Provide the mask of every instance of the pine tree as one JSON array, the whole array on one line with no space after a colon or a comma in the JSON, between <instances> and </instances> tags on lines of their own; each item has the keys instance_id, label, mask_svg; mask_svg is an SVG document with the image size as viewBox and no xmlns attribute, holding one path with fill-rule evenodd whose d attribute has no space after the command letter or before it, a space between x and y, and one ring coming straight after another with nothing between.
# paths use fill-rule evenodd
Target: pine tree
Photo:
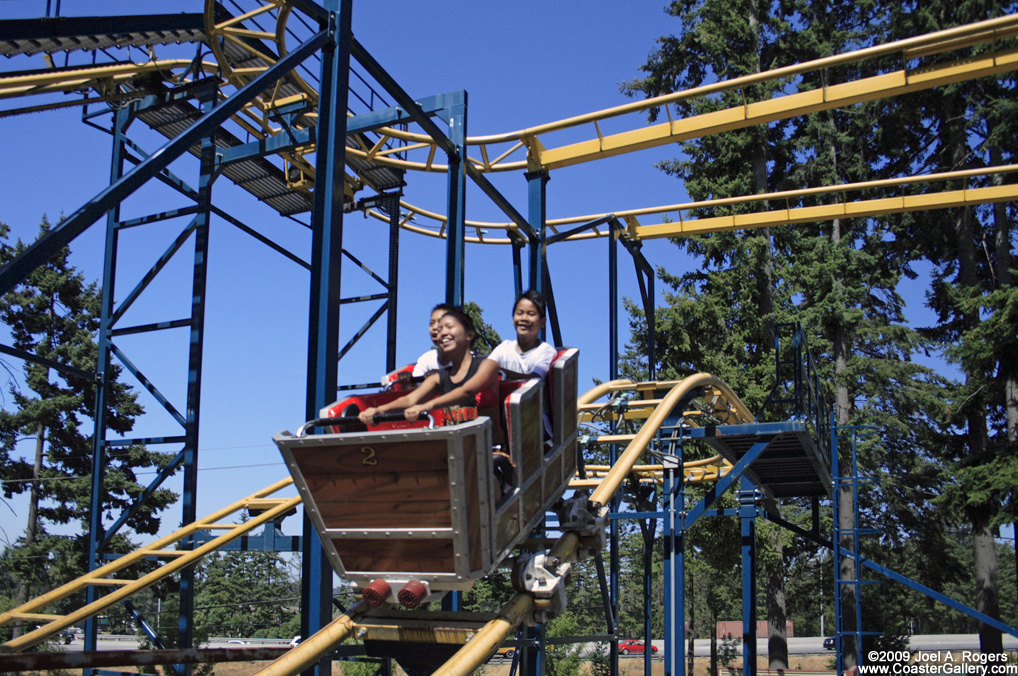
<instances>
[{"instance_id":1,"label":"pine tree","mask_svg":"<svg viewBox=\"0 0 1018 676\"><path fill-rule=\"evenodd\" d=\"M79 523L87 534L91 494L92 418L96 400L95 384L85 377L27 361L24 367L24 387L13 381L10 387L12 410L0 410L0 463L6 497L28 490L30 497L24 535L18 540L13 557L20 583L16 594L18 605L48 588L84 573L87 569L88 536L60 537L49 534L47 526ZM98 329L101 291L70 264L66 247L0 300L0 318L8 325L14 347L85 373L95 370L98 350L94 338ZM142 491L136 471L166 466L170 458L133 445L110 455L104 494L100 504L105 515L120 514ZM115 433L127 433L142 410L130 388L116 380L120 370L114 369L106 375L114 383L109 405L109 427ZM127 524L138 533L154 533L159 527L158 513L176 499L174 492L160 488ZM7 244L8 227L0 224L5 261L27 248L20 240L12 247ZM116 540L110 551L122 551L127 541ZM51 226L44 217L39 236L45 236ZM27 459L23 455L24 444L32 447Z\"/></svg>"},{"instance_id":2,"label":"pine tree","mask_svg":"<svg viewBox=\"0 0 1018 676\"><path fill-rule=\"evenodd\" d=\"M282 556L275 552L247 551L243 552L226 552L205 557L197 571L197 592L195 602L195 624L203 636L286 638L299 632L299 610L300 588Z\"/></svg>"},{"instance_id":3,"label":"pine tree","mask_svg":"<svg viewBox=\"0 0 1018 676\"><path fill-rule=\"evenodd\" d=\"M1013 207L1001 205L949 210L920 215L901 224L898 242L912 248L933 265L933 280L927 299L937 315L937 324L925 331L938 344L944 356L959 367L963 380L939 420L943 431L936 448L943 463L944 490L937 502L955 521L967 523L972 532L975 609L997 618L999 601L994 533L1001 523L1014 520L1013 497L1014 478L1018 475L1018 459L1008 451L1016 419L1013 409L1015 334L1014 292L1012 279ZM927 171L951 171L980 168L1013 161L1009 156L1016 129L1010 111L1016 85L1012 75L960 83L931 92L919 93L887 105L889 111L905 131L888 140L887 156L902 166ZM901 7L892 13L892 29L897 36L931 31L998 16L1014 10L1013 4L984 0L971 0L959 3L933 2ZM980 625L981 648L984 652L999 653L1002 645L1000 632ZM955 189L994 182L992 178L952 180L947 187ZM970 54L959 50L946 58L965 58ZM934 56L913 64L921 67Z\"/></svg>"},{"instance_id":4,"label":"pine tree","mask_svg":"<svg viewBox=\"0 0 1018 676\"><path fill-rule=\"evenodd\" d=\"M931 499L942 482L940 460L930 450L946 381L912 361L912 354L930 349L931 341L907 327L897 284L912 272L916 251L904 249L885 255L901 224L913 222L908 215L893 219L839 220L824 224L775 229L765 241L762 233L723 233L675 242L702 262L696 269L682 274L659 272L671 289L657 322L659 373L672 378L703 370L725 379L752 408L759 406L773 382L769 330L778 321L796 320L804 326L826 379L832 380L838 425L877 425L877 440L861 446L862 472L883 477L878 489L869 495L863 505L894 542L944 552L943 520ZM881 171L906 176L911 168L888 156L885 148L922 133L918 113L886 124L888 105L878 102L809 115L759 129L724 133L683 143L684 156L661 167L684 180L689 195L696 200L863 181L882 176ZM883 41L892 33L891 6L875 3L782 3L767 6L768 16L753 2L726 5L705 0L673 1L666 10L683 21L679 36L662 38L643 71L649 75L627 85L627 91L652 96L754 72L757 65L780 66L828 56ZM878 61L805 74L796 85L803 90L900 67ZM772 91L748 88L709 100L690 100L675 107L680 117L769 97ZM637 366L644 339L641 314L631 308L634 334L629 366ZM901 535L909 525L929 529L937 535L911 540ZM787 206L806 206L844 198L830 196L792 200ZM719 207L691 215L710 216L728 213ZM956 568L948 565L938 571L940 579ZM926 481L919 489L903 478Z\"/></svg>"},{"instance_id":5,"label":"pine tree","mask_svg":"<svg viewBox=\"0 0 1018 676\"><path fill-rule=\"evenodd\" d=\"M675 240L675 244L703 262L698 269L679 275L658 273L674 292L665 296L668 307L661 311L657 328L662 377L676 377L700 371L713 373L736 390L751 409L759 409L769 389L774 366L770 352L778 322L788 321L792 301L782 280L789 274L775 257L789 231L763 228L754 231L732 232ZM787 56L783 39L795 18L791 4L771 4L750 0L734 3L711 0L674 0L665 11L680 20L677 35L660 38L658 48L642 68L648 76L626 84L625 91L650 97L703 85L715 78L723 80L759 73L781 63ZM661 165L665 171L683 180L689 196L695 200L766 193L781 189L793 162L787 121L693 139L682 145L683 157ZM703 114L771 98L781 83L769 82L676 103L674 112L680 117ZM783 647L785 636L783 591L771 588L767 593L777 603L769 608L769 632ZM745 212L749 206L697 209L690 215L703 217ZM787 658L781 649L773 649L769 668L787 670ZM780 574L768 576L770 585L783 585Z\"/></svg>"},{"instance_id":6,"label":"pine tree","mask_svg":"<svg viewBox=\"0 0 1018 676\"><path fill-rule=\"evenodd\" d=\"M499 333L483 319L483 310L479 305L472 301L468 301L463 307L464 312L473 320L476 331L476 334L474 342L471 348L476 354L486 354L490 352L502 342Z\"/></svg>"}]
</instances>

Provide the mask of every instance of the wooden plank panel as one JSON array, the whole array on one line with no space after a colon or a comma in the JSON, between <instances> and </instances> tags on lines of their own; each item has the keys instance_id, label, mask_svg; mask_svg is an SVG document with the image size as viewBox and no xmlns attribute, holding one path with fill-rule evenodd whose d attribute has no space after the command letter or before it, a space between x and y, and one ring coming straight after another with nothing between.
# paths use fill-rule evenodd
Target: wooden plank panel
<instances>
[{"instance_id":1,"label":"wooden plank panel","mask_svg":"<svg viewBox=\"0 0 1018 676\"><path fill-rule=\"evenodd\" d=\"M468 532L465 539L469 549L469 563L471 571L477 571L484 567L482 543L480 499L480 488L478 478L478 457L477 438L473 436L466 436L463 440L463 452L465 476L465 503ZM489 449L483 449L483 453L488 453Z\"/></svg>"},{"instance_id":2,"label":"wooden plank panel","mask_svg":"<svg viewBox=\"0 0 1018 676\"><path fill-rule=\"evenodd\" d=\"M575 439L563 449L564 461L564 477L571 477L576 474L577 466L577 455L576 448L578 447Z\"/></svg>"},{"instance_id":3,"label":"wooden plank panel","mask_svg":"<svg viewBox=\"0 0 1018 676\"><path fill-rule=\"evenodd\" d=\"M314 502L314 506L322 516L326 528L392 528L449 527L451 516L446 442L442 438L413 443L366 443L362 440L348 445L294 449L294 455Z\"/></svg>"},{"instance_id":4,"label":"wooden plank panel","mask_svg":"<svg viewBox=\"0 0 1018 676\"><path fill-rule=\"evenodd\" d=\"M385 540L373 540L333 539L332 541L347 571L351 573L366 572L445 573L454 573L454 548L452 540L442 539L402 539L390 538Z\"/></svg>"},{"instance_id":5,"label":"wooden plank panel","mask_svg":"<svg viewBox=\"0 0 1018 676\"><path fill-rule=\"evenodd\" d=\"M562 458L559 453L555 458L546 464L544 480L544 486L543 503L546 505L558 489L562 481Z\"/></svg>"},{"instance_id":6,"label":"wooden plank panel","mask_svg":"<svg viewBox=\"0 0 1018 676\"><path fill-rule=\"evenodd\" d=\"M317 501L361 501L382 502L396 498L400 500L449 500L449 481L447 472L379 472L374 475L345 475L338 473L328 477L322 476L309 477L305 479L312 494Z\"/></svg>"},{"instance_id":7,"label":"wooden plank panel","mask_svg":"<svg viewBox=\"0 0 1018 676\"><path fill-rule=\"evenodd\" d=\"M525 490L523 496L523 505L524 511L523 518L524 524L529 524L535 516L539 514L543 511L542 491L542 483L539 479L531 483Z\"/></svg>"},{"instance_id":8,"label":"wooden plank panel","mask_svg":"<svg viewBox=\"0 0 1018 676\"><path fill-rule=\"evenodd\" d=\"M511 425L511 434L515 437L513 441L513 458L519 465L523 484L536 472L540 470L543 458L543 414L540 394L536 392L523 399L518 408L514 407L514 419Z\"/></svg>"},{"instance_id":9,"label":"wooden plank panel","mask_svg":"<svg viewBox=\"0 0 1018 676\"><path fill-rule=\"evenodd\" d=\"M552 394L553 440L557 446L576 430L578 422L576 413L578 394L578 355L574 350L570 350L563 362L561 356L551 372Z\"/></svg>"},{"instance_id":10,"label":"wooden plank panel","mask_svg":"<svg viewBox=\"0 0 1018 676\"><path fill-rule=\"evenodd\" d=\"M316 507L321 515L326 528L348 529L395 528L443 528L450 527L450 506L448 500L434 500L428 501L417 499L394 500L382 509L377 501L355 500L316 501Z\"/></svg>"},{"instance_id":11,"label":"wooden plank panel","mask_svg":"<svg viewBox=\"0 0 1018 676\"><path fill-rule=\"evenodd\" d=\"M292 448L294 458L305 478L309 483L317 476L331 476L338 472L346 474L371 474L384 471L409 472L445 471L447 464L447 450L445 440L440 438L430 439L416 439L411 443L403 441L377 442L364 438L350 440L343 444L337 439L335 443Z\"/></svg>"},{"instance_id":12,"label":"wooden plank panel","mask_svg":"<svg viewBox=\"0 0 1018 676\"><path fill-rule=\"evenodd\" d=\"M496 535L496 547L499 552L506 547L520 532L521 527L519 515L521 497L518 495L507 499L507 502L502 505L505 511L497 516Z\"/></svg>"},{"instance_id":13,"label":"wooden plank panel","mask_svg":"<svg viewBox=\"0 0 1018 676\"><path fill-rule=\"evenodd\" d=\"M336 477L312 490L315 507L322 515L326 528L358 528L381 527L405 528L420 527L449 527L451 517L448 474L431 472L426 474L381 474L371 477ZM373 525L365 523L367 517Z\"/></svg>"}]
</instances>

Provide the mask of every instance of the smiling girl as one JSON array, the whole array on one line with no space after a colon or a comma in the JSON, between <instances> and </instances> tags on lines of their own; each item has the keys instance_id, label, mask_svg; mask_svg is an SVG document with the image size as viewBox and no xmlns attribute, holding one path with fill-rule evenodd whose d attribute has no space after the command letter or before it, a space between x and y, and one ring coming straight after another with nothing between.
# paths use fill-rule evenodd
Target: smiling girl
<instances>
[{"instance_id":1,"label":"smiling girl","mask_svg":"<svg viewBox=\"0 0 1018 676\"><path fill-rule=\"evenodd\" d=\"M403 409L407 421L416 421L422 411L459 404L476 403L479 409L494 407L496 399L493 381L487 388L481 387L469 394L464 394L462 386L474 377L486 360L471 354L470 349L475 336L475 329L470 317L457 308L450 308L440 317L434 339L440 362L447 362L451 365L427 376L420 386L401 397L380 406L366 409L358 415L362 423L372 424L376 414ZM437 394L437 399L430 399Z\"/></svg>"},{"instance_id":2,"label":"smiling girl","mask_svg":"<svg viewBox=\"0 0 1018 676\"><path fill-rule=\"evenodd\" d=\"M528 379L532 377L543 378L547 373L556 355L556 349L549 344L540 340L540 331L544 328L546 311L544 298L535 291L527 291L517 298L513 308L513 322L517 335L516 340L504 340L491 354L480 360L475 372L464 381L457 378L453 378L458 385L423 405L414 405L406 410L407 420L415 420L421 411L474 401L478 401L479 415L490 415L482 409L496 409L493 420L498 421L496 389L500 369L506 379ZM501 425L495 425L495 438L501 436ZM399 408L394 401L386 410Z\"/></svg>"},{"instance_id":3,"label":"smiling girl","mask_svg":"<svg viewBox=\"0 0 1018 676\"><path fill-rule=\"evenodd\" d=\"M555 348L548 343L540 340L540 332L544 329L546 320L546 307L544 298L538 292L531 290L520 295L516 300L513 310L513 323L517 336L516 340L507 340L500 344L486 359L496 363L507 379L528 379L534 377L543 378L547 373L556 354Z\"/></svg>"},{"instance_id":4,"label":"smiling girl","mask_svg":"<svg viewBox=\"0 0 1018 676\"><path fill-rule=\"evenodd\" d=\"M486 415L499 422L497 388L499 370L508 379L544 378L556 354L555 348L540 339L540 332L545 327L546 309L544 298L538 292L530 290L520 295L513 305L513 322L517 336L516 340L505 340L486 358L473 356L468 352L474 336L473 322L460 310L451 310L442 319L436 346L442 356L448 355L452 362L451 369L429 375L419 387L400 398L376 408L369 408L360 413L360 420L366 424L372 424L376 413L403 409L406 420L415 422L424 411L458 405L477 405L479 415ZM493 425L493 444L503 444L504 434L501 423Z\"/></svg>"}]
</instances>

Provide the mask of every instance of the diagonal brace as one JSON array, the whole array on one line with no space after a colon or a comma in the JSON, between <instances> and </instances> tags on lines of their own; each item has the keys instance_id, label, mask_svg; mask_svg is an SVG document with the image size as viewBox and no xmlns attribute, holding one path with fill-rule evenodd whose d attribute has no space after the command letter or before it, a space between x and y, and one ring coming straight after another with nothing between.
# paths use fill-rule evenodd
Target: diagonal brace
<instances>
[{"instance_id":1,"label":"diagonal brace","mask_svg":"<svg viewBox=\"0 0 1018 676\"><path fill-rule=\"evenodd\" d=\"M296 49L236 93L191 125L184 131L103 191L54 228L47 236L37 241L0 271L0 295L5 294L34 270L49 260L109 210L131 195L141 186L164 169L201 139L223 124L264 91L327 43L330 38L330 30L324 30Z\"/></svg>"}]
</instances>

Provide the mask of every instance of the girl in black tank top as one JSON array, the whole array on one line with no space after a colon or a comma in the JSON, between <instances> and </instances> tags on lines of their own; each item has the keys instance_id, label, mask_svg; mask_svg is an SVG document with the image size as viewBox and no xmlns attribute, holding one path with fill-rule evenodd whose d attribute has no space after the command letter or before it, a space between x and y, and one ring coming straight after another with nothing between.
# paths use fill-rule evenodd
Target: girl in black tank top
<instances>
[{"instance_id":1,"label":"girl in black tank top","mask_svg":"<svg viewBox=\"0 0 1018 676\"><path fill-rule=\"evenodd\" d=\"M442 317L436 344L441 356L441 361L451 360L451 367L428 375L420 386L401 397L383 405L366 409L358 415L364 424L372 424L376 413L403 410L408 421L416 421L421 412L434 408L443 408L455 405L475 405L475 393L465 391L452 397L446 396L458 389L469 389L463 387L477 372L484 359L471 355L470 350L475 334L472 320L461 311L452 309ZM437 397L446 399L442 401L430 401ZM485 385L486 390L493 388Z\"/></svg>"},{"instance_id":2,"label":"girl in black tank top","mask_svg":"<svg viewBox=\"0 0 1018 676\"><path fill-rule=\"evenodd\" d=\"M471 362L465 376L457 381L453 381L452 369L444 369L438 372L439 378L439 390L440 394L447 394L474 376L479 366L485 359L474 355L470 355Z\"/></svg>"}]
</instances>

